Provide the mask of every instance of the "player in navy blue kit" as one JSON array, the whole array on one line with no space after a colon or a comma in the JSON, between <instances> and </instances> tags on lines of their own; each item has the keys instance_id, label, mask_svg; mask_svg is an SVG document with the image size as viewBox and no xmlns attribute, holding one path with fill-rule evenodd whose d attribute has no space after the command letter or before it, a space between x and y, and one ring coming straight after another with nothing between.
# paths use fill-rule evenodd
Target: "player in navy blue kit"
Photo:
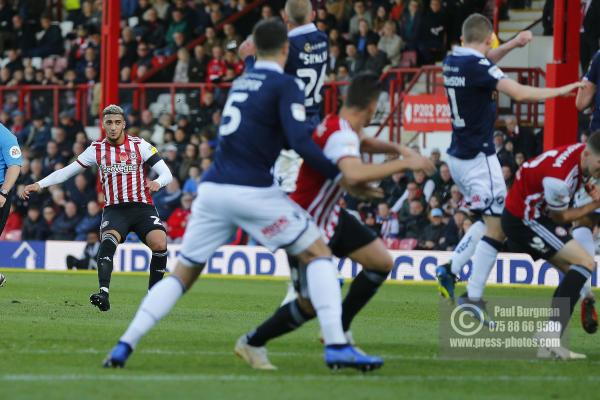
<instances>
[{"instance_id":1,"label":"player in navy blue kit","mask_svg":"<svg viewBox=\"0 0 600 400\"><path fill-rule=\"evenodd\" d=\"M539 88L522 85L506 76L495 63L515 47L525 45L531 38L531 33L524 32L519 39L492 50L493 28L489 20L481 14L473 14L466 19L462 28L463 47L454 47L452 53L443 62L444 83L451 110L453 131L451 145L448 150L450 171L455 182L463 193L472 213L482 217L486 228L485 234L476 245L473 257L473 266L465 294L458 300L459 304L472 303L484 310L483 293L486 281L505 238L500 222L507 190L493 142L493 134L496 117L496 92L502 92L518 102L542 100L567 94L582 84L578 82L558 88ZM455 282L463 266L452 264L438 267L436 271L440 292L443 296L453 298Z\"/></svg>"},{"instance_id":2,"label":"player in navy blue kit","mask_svg":"<svg viewBox=\"0 0 600 400\"><path fill-rule=\"evenodd\" d=\"M589 129L591 133L600 130L600 93L597 88L600 83L600 50L594 56L583 79L583 87L578 90L576 101L576 106L579 112L583 112L590 107L592 112ZM600 209L581 219L574 222L574 227L572 231L572 235L586 250L590 255L594 256L596 252L596 247L593 232L594 227L600 222ZM590 279L586 283L581 292L581 322L584 329L587 333L595 333L598 328L598 319L597 312L595 308L595 300ZM576 195L574 205L578 207L586 204L592 200L583 187Z\"/></svg>"},{"instance_id":3,"label":"player in navy blue kit","mask_svg":"<svg viewBox=\"0 0 600 400\"><path fill-rule=\"evenodd\" d=\"M203 176L184 237L178 263L173 273L150 290L126 332L104 362L104 367L122 367L138 342L157 322L169 313L183 293L193 285L209 258L217 248L225 243L238 226L242 228L263 245L273 251L282 248L299 259L306 271L310 301L319 321L325 340L325 362L331 367L377 368L384 363L380 358L366 355L349 345L343 331L341 320L341 291L336 277L337 269L317 227L308 214L285 195L273 182L271 169L281 149L288 146L296 150L305 161L330 179L336 179L340 173L337 167L327 159L307 133L303 86L296 78L283 73L289 47L285 25L276 20L265 20L256 25L253 35L257 50L257 63L234 82L224 108L222 121L219 130L220 138L213 165ZM264 348L254 348L239 342L235 352L260 369L276 369L268 361Z\"/></svg>"}]
</instances>

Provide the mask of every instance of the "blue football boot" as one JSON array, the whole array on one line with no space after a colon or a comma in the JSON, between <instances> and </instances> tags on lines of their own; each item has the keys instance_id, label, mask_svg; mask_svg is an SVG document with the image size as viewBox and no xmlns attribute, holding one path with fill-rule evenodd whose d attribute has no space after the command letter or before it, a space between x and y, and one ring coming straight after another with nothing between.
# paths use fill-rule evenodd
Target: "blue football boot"
<instances>
[{"instance_id":1,"label":"blue football boot","mask_svg":"<svg viewBox=\"0 0 600 400\"><path fill-rule=\"evenodd\" d=\"M111 351L108 355L103 362L103 368L123 368L128 358L133 351L132 347L129 344L119 341L115 347Z\"/></svg>"},{"instance_id":2,"label":"blue football boot","mask_svg":"<svg viewBox=\"0 0 600 400\"><path fill-rule=\"evenodd\" d=\"M438 266L436 269L436 276L438 284L438 290L441 296L454 302L455 285L458 280L457 276L451 272L449 263Z\"/></svg>"},{"instance_id":3,"label":"blue football boot","mask_svg":"<svg viewBox=\"0 0 600 400\"><path fill-rule=\"evenodd\" d=\"M324 352L324 356L327 366L333 370L344 368L354 368L365 372L374 370L381 367L384 363L382 358L365 354L355 348L351 345L346 345L342 347L338 347L326 346Z\"/></svg>"}]
</instances>

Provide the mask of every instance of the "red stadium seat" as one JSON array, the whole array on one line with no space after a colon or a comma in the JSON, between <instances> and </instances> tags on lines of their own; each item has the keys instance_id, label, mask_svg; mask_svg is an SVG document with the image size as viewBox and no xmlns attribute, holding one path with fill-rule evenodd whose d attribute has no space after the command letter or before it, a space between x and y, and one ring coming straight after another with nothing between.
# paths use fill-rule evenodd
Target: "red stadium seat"
<instances>
[{"instance_id":1,"label":"red stadium seat","mask_svg":"<svg viewBox=\"0 0 600 400\"><path fill-rule=\"evenodd\" d=\"M408 238L406 239L402 239L399 244L399 250L412 250L416 248L418 243L416 239L412 238Z\"/></svg>"}]
</instances>

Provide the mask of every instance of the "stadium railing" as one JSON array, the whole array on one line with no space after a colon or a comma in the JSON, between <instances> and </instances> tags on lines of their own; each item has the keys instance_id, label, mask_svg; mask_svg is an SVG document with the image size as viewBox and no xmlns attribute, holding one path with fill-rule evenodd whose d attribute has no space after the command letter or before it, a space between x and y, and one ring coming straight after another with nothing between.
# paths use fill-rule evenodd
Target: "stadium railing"
<instances>
[{"instance_id":1,"label":"stadium railing","mask_svg":"<svg viewBox=\"0 0 600 400\"><path fill-rule=\"evenodd\" d=\"M27 119L37 114L50 116L56 125L61 112L66 110L71 111L74 117L86 126L95 124L92 118L99 112L94 108L98 93L93 84L69 85L42 85L0 86L0 110L12 111L18 110L24 113ZM443 94L443 81L441 68L436 66L426 66L418 68L400 68L390 69L382 75L381 79L386 89L384 98L385 102L382 102L371 125L379 125L377 136L386 130L389 141L400 142L403 100L406 95L415 94ZM202 107L202 100L207 91L225 96L231 83L120 83L119 88L121 103L129 105L131 109L138 111L150 108L157 117L162 111L174 114L187 114ZM537 128L542 127L543 103L516 103L503 96L498 98L499 114L514 114L520 123ZM324 112L329 113L337 111L343 99L344 88L349 83L344 81L326 82L324 96ZM545 79L545 72L539 68L503 68L504 72L519 82L534 86L542 86Z\"/></svg>"}]
</instances>

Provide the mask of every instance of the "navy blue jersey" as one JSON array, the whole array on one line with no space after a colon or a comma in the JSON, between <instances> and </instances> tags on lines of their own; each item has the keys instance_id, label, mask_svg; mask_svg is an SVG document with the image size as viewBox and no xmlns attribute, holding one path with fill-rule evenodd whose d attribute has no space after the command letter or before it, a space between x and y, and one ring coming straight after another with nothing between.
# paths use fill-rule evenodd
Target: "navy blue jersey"
<instances>
[{"instance_id":1,"label":"navy blue jersey","mask_svg":"<svg viewBox=\"0 0 600 400\"><path fill-rule=\"evenodd\" d=\"M203 176L203 180L218 183L260 187L273 186L272 168L282 148L292 148L309 164L331 178L337 177L339 171L336 166L329 161L313 141L307 127L303 88L303 83L296 78L284 73L280 66L273 62L257 61L254 66L234 81L222 113L222 118L219 130L219 141L213 164Z\"/></svg>"},{"instance_id":2,"label":"navy blue jersey","mask_svg":"<svg viewBox=\"0 0 600 400\"><path fill-rule=\"evenodd\" d=\"M596 85L596 91L594 97L594 106L592 116L590 123L590 129L593 131L600 129L600 50L594 56L590 64L587 72L583 79L587 80Z\"/></svg>"},{"instance_id":3,"label":"navy blue jersey","mask_svg":"<svg viewBox=\"0 0 600 400\"><path fill-rule=\"evenodd\" d=\"M482 151L485 155L491 155L495 153L493 142L494 125L496 118L496 103L494 94L498 81L506 77L501 70L482 54L472 49L460 47L456 47L443 61L443 71L444 83L452 115L452 139L448 154L461 159L473 159Z\"/></svg>"},{"instance_id":4,"label":"navy blue jersey","mask_svg":"<svg viewBox=\"0 0 600 400\"><path fill-rule=\"evenodd\" d=\"M285 67L285 72L302 79L305 85L305 94L306 98L305 103L307 115L310 121L316 118L320 118L321 106L323 98L323 87L326 76L328 53L328 37L326 33L318 30L315 24L311 23L292 29L288 34L290 48L287 63ZM314 125L318 125L318 119Z\"/></svg>"}]
</instances>

